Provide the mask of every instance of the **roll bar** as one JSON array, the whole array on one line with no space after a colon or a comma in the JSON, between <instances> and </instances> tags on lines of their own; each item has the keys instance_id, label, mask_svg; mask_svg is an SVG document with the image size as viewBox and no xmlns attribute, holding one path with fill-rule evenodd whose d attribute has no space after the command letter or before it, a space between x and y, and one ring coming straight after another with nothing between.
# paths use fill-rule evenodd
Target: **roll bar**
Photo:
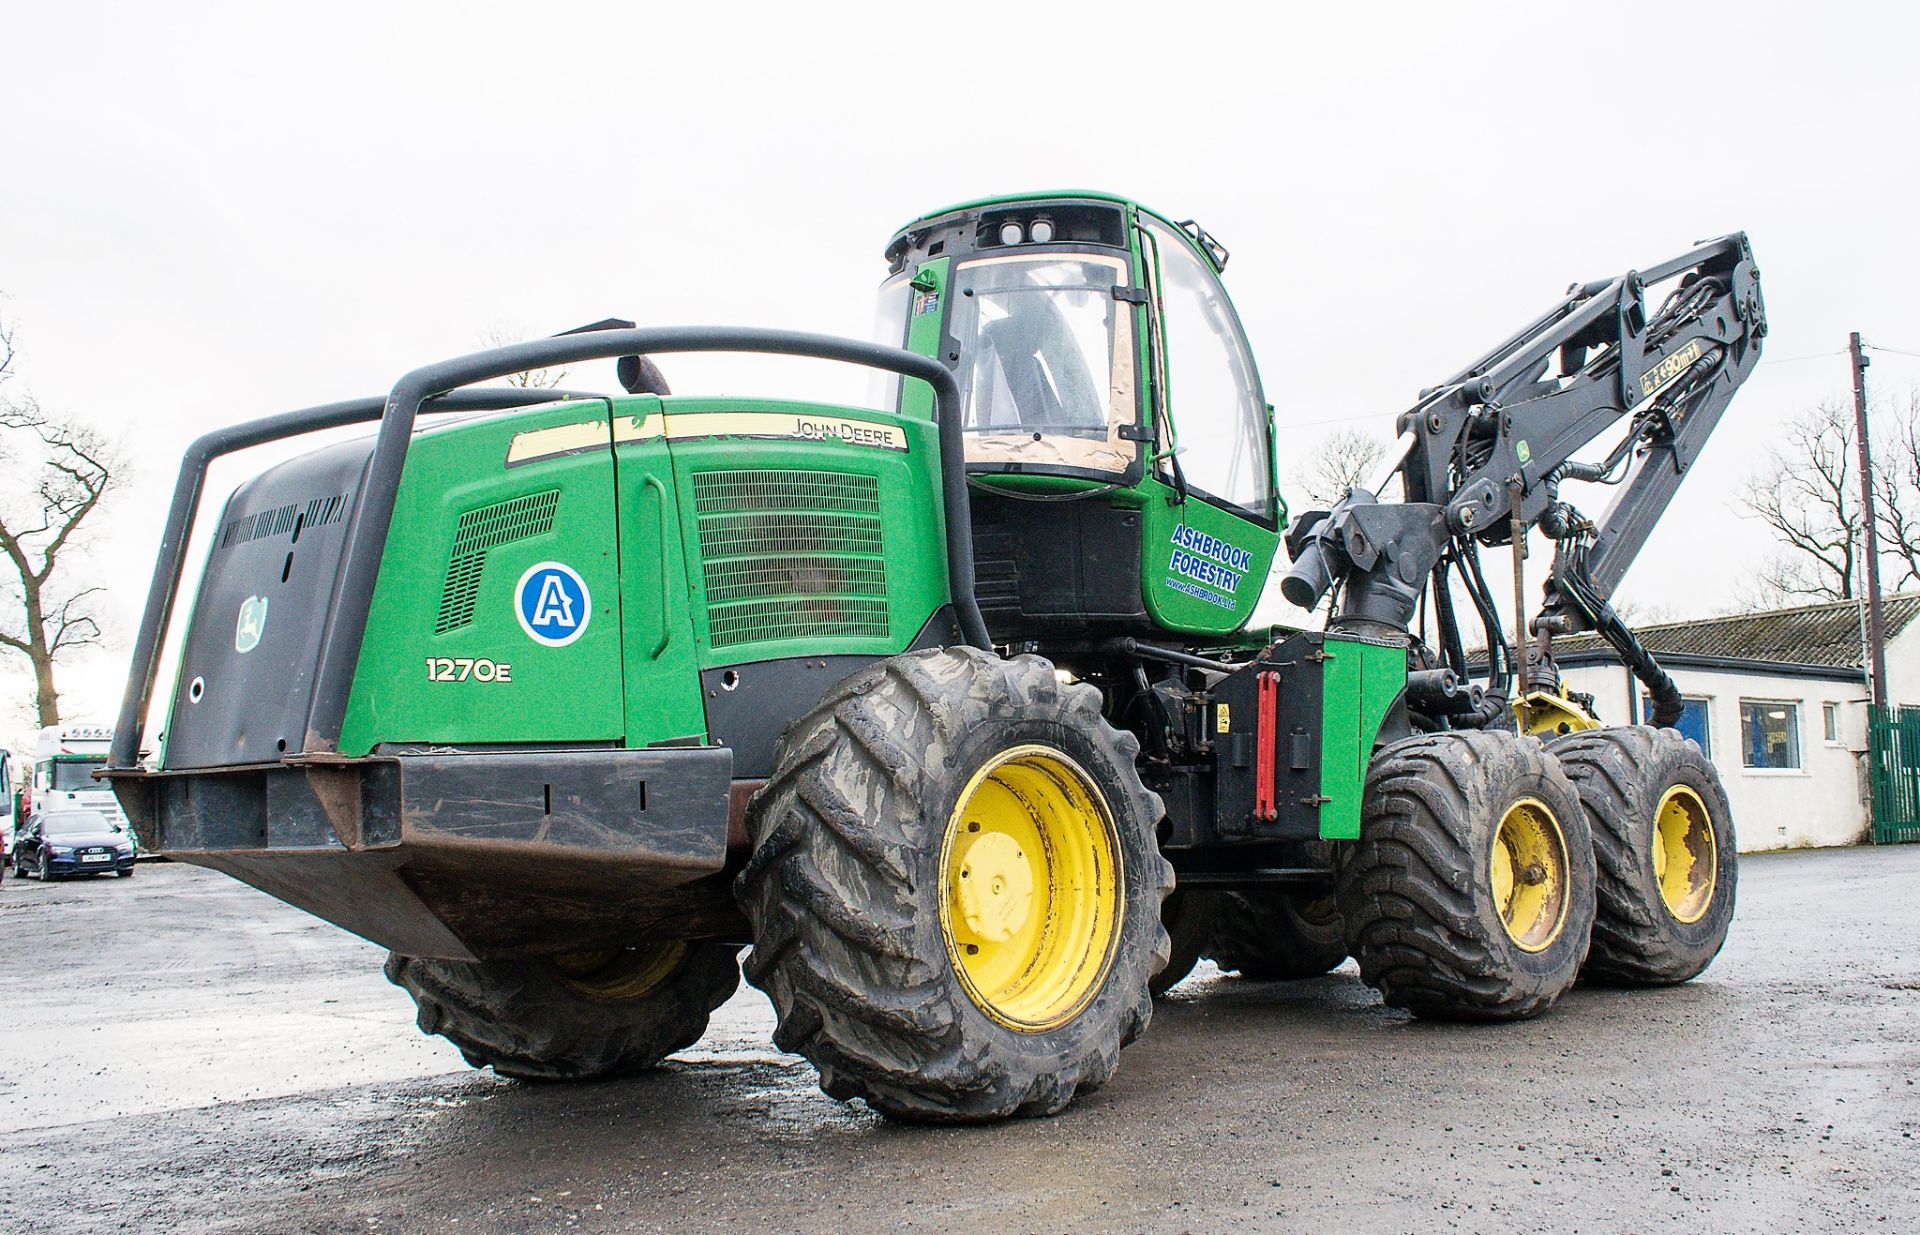
<instances>
[{"instance_id":1,"label":"roll bar","mask_svg":"<svg viewBox=\"0 0 1920 1235\"><path fill-rule=\"evenodd\" d=\"M185 551L211 462L234 451L308 433L378 420L379 430L347 528L301 754L335 755L413 429L419 414L503 410L562 399L608 396L542 389L461 390L467 386L533 369L626 355L698 352L755 352L833 360L888 371L929 383L935 393L949 587L963 639L977 648L992 647L977 601L958 383L950 369L935 360L900 349L832 336L767 328L663 327L593 331L516 343L416 368L402 377L387 395L316 406L216 430L194 441L183 458L133 655L108 764L109 771L137 770L143 717L150 703L161 647L183 571Z\"/></svg>"}]
</instances>

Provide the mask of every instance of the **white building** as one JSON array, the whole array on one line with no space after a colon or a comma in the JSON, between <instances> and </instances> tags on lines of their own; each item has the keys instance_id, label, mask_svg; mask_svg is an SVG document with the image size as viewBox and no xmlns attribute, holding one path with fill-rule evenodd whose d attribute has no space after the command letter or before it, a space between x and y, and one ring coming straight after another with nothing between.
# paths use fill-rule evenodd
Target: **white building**
<instances>
[{"instance_id":1,"label":"white building","mask_svg":"<svg viewBox=\"0 0 1920 1235\"><path fill-rule=\"evenodd\" d=\"M1865 770L1868 688L1859 608L1850 601L1639 628L1634 633L1672 676L1688 702L1678 729L1701 743L1717 766L1729 795L1740 850L1853 844L1865 838L1871 819ZM1570 690L1593 694L1595 710L1605 724L1646 720L1645 693L1598 635L1556 639L1553 655ZM1888 597L1885 603L1889 702L1920 705L1920 594Z\"/></svg>"}]
</instances>

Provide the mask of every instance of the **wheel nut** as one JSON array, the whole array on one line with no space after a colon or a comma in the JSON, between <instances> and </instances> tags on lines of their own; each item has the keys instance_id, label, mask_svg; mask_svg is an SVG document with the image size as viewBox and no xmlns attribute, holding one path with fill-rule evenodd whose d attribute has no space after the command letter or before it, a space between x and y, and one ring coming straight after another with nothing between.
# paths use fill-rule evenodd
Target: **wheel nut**
<instances>
[{"instance_id":1,"label":"wheel nut","mask_svg":"<svg viewBox=\"0 0 1920 1235\"><path fill-rule=\"evenodd\" d=\"M1522 882L1529 886L1536 886L1545 882L1547 877L1545 869L1537 863L1527 865L1522 874Z\"/></svg>"}]
</instances>

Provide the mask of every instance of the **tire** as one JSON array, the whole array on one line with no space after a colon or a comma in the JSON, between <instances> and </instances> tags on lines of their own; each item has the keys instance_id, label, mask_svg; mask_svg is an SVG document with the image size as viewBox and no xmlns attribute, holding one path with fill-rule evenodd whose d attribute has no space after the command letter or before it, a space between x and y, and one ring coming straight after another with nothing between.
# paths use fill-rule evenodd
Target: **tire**
<instances>
[{"instance_id":1,"label":"tire","mask_svg":"<svg viewBox=\"0 0 1920 1235\"><path fill-rule=\"evenodd\" d=\"M1166 966L1149 981L1149 992L1157 998L1185 979L1209 949L1222 898L1220 893L1198 890L1186 891L1175 888L1162 905L1162 923L1169 936L1170 955Z\"/></svg>"},{"instance_id":2,"label":"tire","mask_svg":"<svg viewBox=\"0 0 1920 1235\"><path fill-rule=\"evenodd\" d=\"M1635 726L1582 731L1556 739L1551 746L1578 791L1590 823L1597 868L1598 909L1585 977L1633 986L1669 985L1687 981L1706 969L1722 947L1734 913L1737 884L1737 850L1727 798L1715 768L1696 743L1669 729Z\"/></svg>"},{"instance_id":3,"label":"tire","mask_svg":"<svg viewBox=\"0 0 1920 1235\"><path fill-rule=\"evenodd\" d=\"M1595 909L1594 859L1586 815L1559 761L1535 739L1501 732L1455 731L1402 740L1376 755L1363 798L1362 836L1339 864L1338 899L1348 945L1365 981L1379 990L1387 1003L1429 1020L1499 1021L1528 1018L1546 1011L1576 980L1587 954Z\"/></svg>"},{"instance_id":4,"label":"tire","mask_svg":"<svg viewBox=\"0 0 1920 1235\"><path fill-rule=\"evenodd\" d=\"M130 866L126 868L117 870L115 873L117 878L131 878L134 874L134 868Z\"/></svg>"},{"instance_id":5,"label":"tire","mask_svg":"<svg viewBox=\"0 0 1920 1235\"><path fill-rule=\"evenodd\" d=\"M1120 1050L1143 1031L1152 1014L1148 983L1170 957L1160 911L1173 877L1153 838L1164 809L1136 772L1137 739L1106 724L1097 688L1059 683L1051 663L1032 655L1004 659L968 647L904 654L856 671L784 734L776 749L774 774L747 809L753 852L735 887L756 941L745 975L769 994L778 1018L774 1042L814 1063L824 1092L841 1100L858 1097L889 1117L916 1122L970 1122L1055 1113L1114 1074ZM1090 873L1077 892L1061 874L1075 859ZM1031 894L996 897L1025 878Z\"/></svg>"},{"instance_id":6,"label":"tire","mask_svg":"<svg viewBox=\"0 0 1920 1235\"><path fill-rule=\"evenodd\" d=\"M43 852L39 859L37 876L42 883L50 883L54 880L49 857Z\"/></svg>"},{"instance_id":7,"label":"tire","mask_svg":"<svg viewBox=\"0 0 1920 1235\"><path fill-rule=\"evenodd\" d=\"M1336 900L1331 894L1313 895L1274 889L1228 893L1218 921L1211 956L1222 969L1255 980L1296 980L1324 975L1344 962L1349 953Z\"/></svg>"},{"instance_id":8,"label":"tire","mask_svg":"<svg viewBox=\"0 0 1920 1235\"><path fill-rule=\"evenodd\" d=\"M390 954L384 969L389 980L407 990L417 1003L419 1029L452 1041L473 1067L491 1066L499 1075L527 1081L588 1080L641 1073L703 1036L710 1014L739 987L738 948L723 945L670 943L598 956L483 963L457 962Z\"/></svg>"}]
</instances>

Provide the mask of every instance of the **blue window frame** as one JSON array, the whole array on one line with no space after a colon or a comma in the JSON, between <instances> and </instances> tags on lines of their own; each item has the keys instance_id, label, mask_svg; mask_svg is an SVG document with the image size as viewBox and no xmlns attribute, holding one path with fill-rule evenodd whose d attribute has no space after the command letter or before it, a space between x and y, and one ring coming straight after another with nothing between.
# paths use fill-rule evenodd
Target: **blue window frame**
<instances>
[{"instance_id":1,"label":"blue window frame","mask_svg":"<svg viewBox=\"0 0 1920 1235\"><path fill-rule=\"evenodd\" d=\"M1790 701L1744 700L1740 701L1742 729L1743 764L1750 769L1797 769L1801 767L1798 715L1798 705Z\"/></svg>"},{"instance_id":2,"label":"blue window frame","mask_svg":"<svg viewBox=\"0 0 1920 1235\"><path fill-rule=\"evenodd\" d=\"M1709 700L1704 697L1685 697L1683 701L1681 716L1674 726L1683 736L1697 742L1702 751L1711 758ZM1641 694L1642 723L1652 724L1652 702Z\"/></svg>"}]
</instances>

